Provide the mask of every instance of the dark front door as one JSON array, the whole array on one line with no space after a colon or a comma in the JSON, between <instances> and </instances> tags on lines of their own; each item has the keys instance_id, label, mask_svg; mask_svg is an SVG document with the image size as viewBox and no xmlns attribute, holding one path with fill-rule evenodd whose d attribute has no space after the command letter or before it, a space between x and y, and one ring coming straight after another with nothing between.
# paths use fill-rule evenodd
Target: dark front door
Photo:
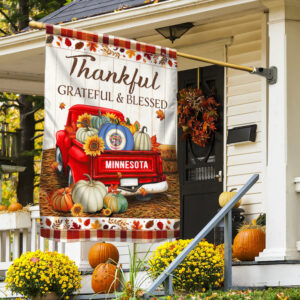
<instances>
[{"instance_id":1,"label":"dark front door","mask_svg":"<svg viewBox=\"0 0 300 300\"><path fill-rule=\"evenodd\" d=\"M182 140L182 129L179 128L178 137L178 162L180 182L181 212L181 234L182 238L193 238L211 219L217 212L219 208L218 201L219 194L223 191L223 114L224 88L224 68L216 66L211 66L198 69L187 70L179 72L178 77L178 86L179 90L183 88L192 88L200 86L205 94L214 93L216 96L217 101L220 105L218 109L219 117L217 125L217 131L204 148L194 144L189 138ZM207 237L208 241L213 242L213 230Z\"/></svg>"}]
</instances>

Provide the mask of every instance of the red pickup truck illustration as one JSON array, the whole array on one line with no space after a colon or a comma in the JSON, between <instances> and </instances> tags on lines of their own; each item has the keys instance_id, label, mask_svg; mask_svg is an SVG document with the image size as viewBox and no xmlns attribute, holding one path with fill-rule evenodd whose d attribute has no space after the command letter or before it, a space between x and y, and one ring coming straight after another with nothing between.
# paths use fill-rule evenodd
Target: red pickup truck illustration
<instances>
[{"instance_id":1,"label":"red pickup truck illustration","mask_svg":"<svg viewBox=\"0 0 300 300\"><path fill-rule=\"evenodd\" d=\"M168 188L166 177L163 173L162 166L162 161L159 153L151 150L150 137L145 133L146 129L144 126L140 131L133 132L132 124L128 123L124 125L126 122L122 113L116 110L96 106L82 105L74 105L69 110L65 130L61 130L56 133L56 160L58 164L58 170L64 173L68 178L68 184L76 183L80 180L88 180L84 174L89 174L95 180L100 181L107 186L114 185L118 185L118 189L124 196L137 195L141 194L140 189L143 188L149 194L153 194L165 192ZM84 138L88 135L97 135L103 138L105 142L105 148L104 152L94 158L84 152ZM91 117L90 128L84 131L78 126L80 117L85 114ZM117 125L111 122L110 115L119 120ZM71 133L67 128L75 128L76 135Z\"/></svg>"}]
</instances>

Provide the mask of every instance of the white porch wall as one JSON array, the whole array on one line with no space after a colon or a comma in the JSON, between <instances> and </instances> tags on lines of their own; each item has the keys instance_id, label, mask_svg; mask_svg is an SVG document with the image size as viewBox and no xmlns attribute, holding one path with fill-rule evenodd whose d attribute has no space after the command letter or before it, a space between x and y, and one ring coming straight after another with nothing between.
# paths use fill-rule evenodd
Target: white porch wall
<instances>
[{"instance_id":1,"label":"white porch wall","mask_svg":"<svg viewBox=\"0 0 300 300\"><path fill-rule=\"evenodd\" d=\"M237 145L226 145L226 137L224 137L225 144L224 163L224 189L239 188L255 173L260 174L260 179L244 198L242 207L245 211L248 219L252 219L257 214L265 211L264 201L265 197L265 192L263 181L265 175L266 157L266 95L267 84L265 78L228 68L225 72L225 100L224 118L225 122L224 127L228 129L233 127L254 124L258 125L256 142ZM265 13L251 13L247 15L221 21L204 24L194 27L181 38L172 44L158 35L139 39L145 42L154 43L175 48L179 51L247 66L259 66L266 67L267 35L267 19ZM178 57L178 71L205 66L208 64Z\"/></svg>"}]
</instances>

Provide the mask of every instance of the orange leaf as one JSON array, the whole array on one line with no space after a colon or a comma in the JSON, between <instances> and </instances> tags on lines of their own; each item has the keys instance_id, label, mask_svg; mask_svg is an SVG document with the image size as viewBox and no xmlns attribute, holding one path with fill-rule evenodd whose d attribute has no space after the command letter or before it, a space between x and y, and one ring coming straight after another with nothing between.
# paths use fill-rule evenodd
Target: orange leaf
<instances>
[{"instance_id":1,"label":"orange leaf","mask_svg":"<svg viewBox=\"0 0 300 300\"><path fill-rule=\"evenodd\" d=\"M140 191L142 196L145 197L147 195L147 191L143 188L140 188L139 191Z\"/></svg>"},{"instance_id":2,"label":"orange leaf","mask_svg":"<svg viewBox=\"0 0 300 300\"><path fill-rule=\"evenodd\" d=\"M65 109L66 104L62 102L61 102L59 106L59 107L61 110Z\"/></svg>"},{"instance_id":3,"label":"orange leaf","mask_svg":"<svg viewBox=\"0 0 300 300\"><path fill-rule=\"evenodd\" d=\"M117 188L118 190L118 184L111 184L109 188L108 186L108 193L118 193Z\"/></svg>"},{"instance_id":4,"label":"orange leaf","mask_svg":"<svg viewBox=\"0 0 300 300\"><path fill-rule=\"evenodd\" d=\"M122 173L121 172L117 172L117 176L119 179L122 178Z\"/></svg>"},{"instance_id":5,"label":"orange leaf","mask_svg":"<svg viewBox=\"0 0 300 300\"><path fill-rule=\"evenodd\" d=\"M164 118L165 120L165 115L163 111L162 110L158 110L157 112L156 110L157 118L158 118L162 121Z\"/></svg>"},{"instance_id":6,"label":"orange leaf","mask_svg":"<svg viewBox=\"0 0 300 300\"><path fill-rule=\"evenodd\" d=\"M52 162L50 166L53 171L56 171L58 167L59 163L58 165L58 162Z\"/></svg>"}]
</instances>

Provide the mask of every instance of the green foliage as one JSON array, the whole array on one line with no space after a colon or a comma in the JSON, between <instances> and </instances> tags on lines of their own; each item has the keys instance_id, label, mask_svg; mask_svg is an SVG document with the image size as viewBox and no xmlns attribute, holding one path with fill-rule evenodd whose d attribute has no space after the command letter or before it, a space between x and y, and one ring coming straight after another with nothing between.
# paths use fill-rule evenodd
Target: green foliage
<instances>
[{"instance_id":1,"label":"green foliage","mask_svg":"<svg viewBox=\"0 0 300 300\"><path fill-rule=\"evenodd\" d=\"M216 300L239 300L243 299L256 300L262 300L260 299L269 300L300 300L300 288L270 288L266 289L258 290L253 289L243 290L234 290L225 292L223 291L208 291L204 293L179 295L174 296L173 299L177 299L184 300L182 299L205 300L209 299ZM169 295L167 299L172 299Z\"/></svg>"},{"instance_id":2,"label":"green foliage","mask_svg":"<svg viewBox=\"0 0 300 300\"><path fill-rule=\"evenodd\" d=\"M142 259L139 259L137 253L136 244L133 244L133 249L132 253L129 248L130 263L129 268L129 279L124 273L121 267L120 270L120 283L122 287L122 292L118 293L119 292L115 293L116 299L129 300L139 299L144 295L144 291L141 286L149 279L149 274L141 275L141 274L147 267L147 258L150 251L150 247L149 249Z\"/></svg>"}]
</instances>

